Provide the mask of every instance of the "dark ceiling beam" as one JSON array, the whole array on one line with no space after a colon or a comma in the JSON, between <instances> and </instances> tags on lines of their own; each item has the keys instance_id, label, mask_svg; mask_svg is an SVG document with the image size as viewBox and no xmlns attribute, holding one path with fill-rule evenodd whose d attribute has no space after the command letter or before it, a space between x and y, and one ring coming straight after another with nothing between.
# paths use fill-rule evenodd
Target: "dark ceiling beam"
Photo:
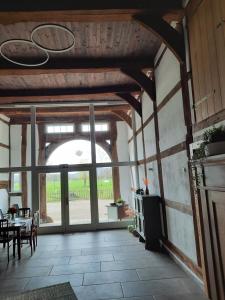
<instances>
[{"instance_id":1,"label":"dark ceiling beam","mask_svg":"<svg viewBox=\"0 0 225 300\"><path fill-rule=\"evenodd\" d=\"M89 107L87 106L80 106L76 107L37 107L36 112L37 117L60 117L70 115L76 116L77 115L85 114L89 115ZM0 108L0 114L3 114L9 117L26 117L31 116L31 110L28 108L20 108L16 107L18 108ZM109 112L113 111L114 112L120 111L126 112L130 110L130 105L115 105L99 106L95 106L95 114L101 114L105 112Z\"/></svg>"},{"instance_id":2,"label":"dark ceiling beam","mask_svg":"<svg viewBox=\"0 0 225 300\"><path fill-rule=\"evenodd\" d=\"M142 107L140 102L134 97L129 93L116 93L116 96L120 97L124 100L128 102L141 117L142 115Z\"/></svg>"},{"instance_id":3,"label":"dark ceiling beam","mask_svg":"<svg viewBox=\"0 0 225 300\"><path fill-rule=\"evenodd\" d=\"M172 51L179 61L180 63L184 63L185 61L185 47L183 34L179 32L171 26L170 25L169 23L162 19L162 17L155 15L149 14L151 15L138 15L134 16L134 20L141 24L147 29L154 33L158 38L160 38L163 43L165 43L168 48Z\"/></svg>"},{"instance_id":4,"label":"dark ceiling beam","mask_svg":"<svg viewBox=\"0 0 225 300\"><path fill-rule=\"evenodd\" d=\"M40 102L38 103L49 101L49 102L54 101L54 102L61 101L70 101L79 100L83 98L86 99L90 98L92 100L97 98L100 96L102 97L116 94L117 93L140 93L140 87L134 84L128 84L126 85L120 85L104 86L89 88L74 88L52 89L43 89L21 90L0 90L0 104L7 104L23 102L27 103Z\"/></svg>"},{"instance_id":5,"label":"dark ceiling beam","mask_svg":"<svg viewBox=\"0 0 225 300\"><path fill-rule=\"evenodd\" d=\"M136 81L143 90L148 94L152 101L156 101L156 97L155 84L153 80L152 80L144 74L141 70L129 69L121 69L121 72L128 76L132 79Z\"/></svg>"},{"instance_id":6,"label":"dark ceiling beam","mask_svg":"<svg viewBox=\"0 0 225 300\"><path fill-rule=\"evenodd\" d=\"M180 0L172 0L168 1L162 0L138 0L134 1L126 0L109 0L105 1L101 0L85 0L81 1L67 0L62 1L60 0L49 1L43 0L36 1L24 0L9 0L7 1L0 1L0 24L7 24L19 22L61 22L92 21L99 21L106 20L104 21L121 20L130 20L134 14L149 13L163 13L183 10L182 9L182 5Z\"/></svg>"},{"instance_id":7,"label":"dark ceiling beam","mask_svg":"<svg viewBox=\"0 0 225 300\"><path fill-rule=\"evenodd\" d=\"M147 69L149 70L154 68L154 62L153 58L138 58L134 60L133 58L120 58L116 59L112 58L98 59L70 59L60 59L56 61L50 62L41 67L29 68L22 67L18 67L12 64L6 62L0 59L0 76L13 76L36 75L52 74L81 73L94 73L109 72L120 71L121 68L125 68L129 67L141 69Z\"/></svg>"},{"instance_id":8,"label":"dark ceiling beam","mask_svg":"<svg viewBox=\"0 0 225 300\"><path fill-rule=\"evenodd\" d=\"M37 123L52 124L62 123L66 123L87 122L89 119L89 115L85 115L87 116L82 116L64 117L62 116L57 118L53 117L39 117L36 119ZM96 121L119 121L122 119L121 118L112 113L105 113L103 114L95 117ZM10 119L10 124L30 124L31 122L30 118L28 117L14 117Z\"/></svg>"}]
</instances>

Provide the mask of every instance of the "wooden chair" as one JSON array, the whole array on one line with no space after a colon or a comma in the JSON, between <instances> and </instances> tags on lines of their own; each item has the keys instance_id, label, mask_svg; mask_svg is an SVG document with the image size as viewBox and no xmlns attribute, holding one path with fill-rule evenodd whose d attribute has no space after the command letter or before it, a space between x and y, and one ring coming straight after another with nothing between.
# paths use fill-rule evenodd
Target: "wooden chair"
<instances>
[{"instance_id":1,"label":"wooden chair","mask_svg":"<svg viewBox=\"0 0 225 300\"><path fill-rule=\"evenodd\" d=\"M0 222L0 243L3 244L4 249L6 244L7 246L7 250L8 262L9 264L9 254L10 242L13 241L13 257L15 257L15 232L11 229L9 228L9 224L7 219L1 219Z\"/></svg>"},{"instance_id":2,"label":"wooden chair","mask_svg":"<svg viewBox=\"0 0 225 300\"><path fill-rule=\"evenodd\" d=\"M21 217L25 218L26 217L30 217L31 215L31 209L29 208L19 208L18 212L18 216Z\"/></svg>"},{"instance_id":3,"label":"wooden chair","mask_svg":"<svg viewBox=\"0 0 225 300\"><path fill-rule=\"evenodd\" d=\"M29 244L31 249L31 256L33 253L33 249L35 252L36 246L36 236L34 222L32 218L32 224L30 229L28 232L26 229L22 229L21 232L20 238L21 242L21 245L25 244Z\"/></svg>"}]
</instances>

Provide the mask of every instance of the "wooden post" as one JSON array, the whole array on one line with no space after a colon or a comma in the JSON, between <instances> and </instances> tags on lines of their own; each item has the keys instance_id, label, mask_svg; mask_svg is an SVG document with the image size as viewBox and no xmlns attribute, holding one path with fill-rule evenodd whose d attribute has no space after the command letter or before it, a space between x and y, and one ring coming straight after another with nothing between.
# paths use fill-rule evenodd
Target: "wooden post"
<instances>
[{"instance_id":1,"label":"wooden post","mask_svg":"<svg viewBox=\"0 0 225 300\"><path fill-rule=\"evenodd\" d=\"M114 162L118 162L117 143L117 131L116 122L111 122L111 127L110 125L111 131L111 135L112 157L112 161ZM120 189L120 182L119 167L113 167L112 169L113 185L114 201L116 202L117 199L121 198Z\"/></svg>"},{"instance_id":2,"label":"wooden post","mask_svg":"<svg viewBox=\"0 0 225 300\"><path fill-rule=\"evenodd\" d=\"M47 215L46 190L46 174L40 174L39 177L39 185L40 189L39 193L40 197L40 217L42 220L46 220L47 219ZM45 165L45 140L44 133L45 135L44 128L45 128L44 125L40 125L39 123L38 127L39 141L39 150L38 161L38 165Z\"/></svg>"},{"instance_id":3,"label":"wooden post","mask_svg":"<svg viewBox=\"0 0 225 300\"><path fill-rule=\"evenodd\" d=\"M27 126L28 125L24 124L22 126L22 134L21 151L21 163L22 167L25 167L26 165L27 144ZM21 178L22 190L22 207L27 207L28 203L27 198L27 172L22 172Z\"/></svg>"}]
</instances>

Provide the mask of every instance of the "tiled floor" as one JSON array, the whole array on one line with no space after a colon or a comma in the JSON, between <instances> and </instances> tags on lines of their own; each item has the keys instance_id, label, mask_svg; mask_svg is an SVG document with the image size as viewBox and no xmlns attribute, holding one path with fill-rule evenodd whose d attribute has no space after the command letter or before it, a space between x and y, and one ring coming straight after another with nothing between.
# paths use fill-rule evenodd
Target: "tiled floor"
<instances>
[{"instance_id":1,"label":"tiled floor","mask_svg":"<svg viewBox=\"0 0 225 300\"><path fill-rule=\"evenodd\" d=\"M144 250L144 245L138 242L138 240L125 230L114 230L112 231L106 231L83 233L79 233L64 235L56 235L40 236L38 242L38 247L34 255L30 257L30 250L26 245L22 249L22 257L21 261L15 260L11 257L9 266L5 263L6 257L6 251L0 248L0 295L11 294L42 287L58 283L70 281L79 300L109 299L150 300L205 300L201 290L192 279L171 260L166 255L149 252Z\"/></svg>"}]
</instances>

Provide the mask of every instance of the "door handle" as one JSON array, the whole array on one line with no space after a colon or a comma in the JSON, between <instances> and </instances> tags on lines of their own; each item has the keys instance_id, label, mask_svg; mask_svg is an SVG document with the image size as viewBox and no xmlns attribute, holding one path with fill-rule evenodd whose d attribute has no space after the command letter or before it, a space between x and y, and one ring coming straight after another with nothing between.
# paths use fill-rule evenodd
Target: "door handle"
<instances>
[{"instance_id":1,"label":"door handle","mask_svg":"<svg viewBox=\"0 0 225 300\"><path fill-rule=\"evenodd\" d=\"M69 198L67 196L65 199L66 205L69 205Z\"/></svg>"}]
</instances>

